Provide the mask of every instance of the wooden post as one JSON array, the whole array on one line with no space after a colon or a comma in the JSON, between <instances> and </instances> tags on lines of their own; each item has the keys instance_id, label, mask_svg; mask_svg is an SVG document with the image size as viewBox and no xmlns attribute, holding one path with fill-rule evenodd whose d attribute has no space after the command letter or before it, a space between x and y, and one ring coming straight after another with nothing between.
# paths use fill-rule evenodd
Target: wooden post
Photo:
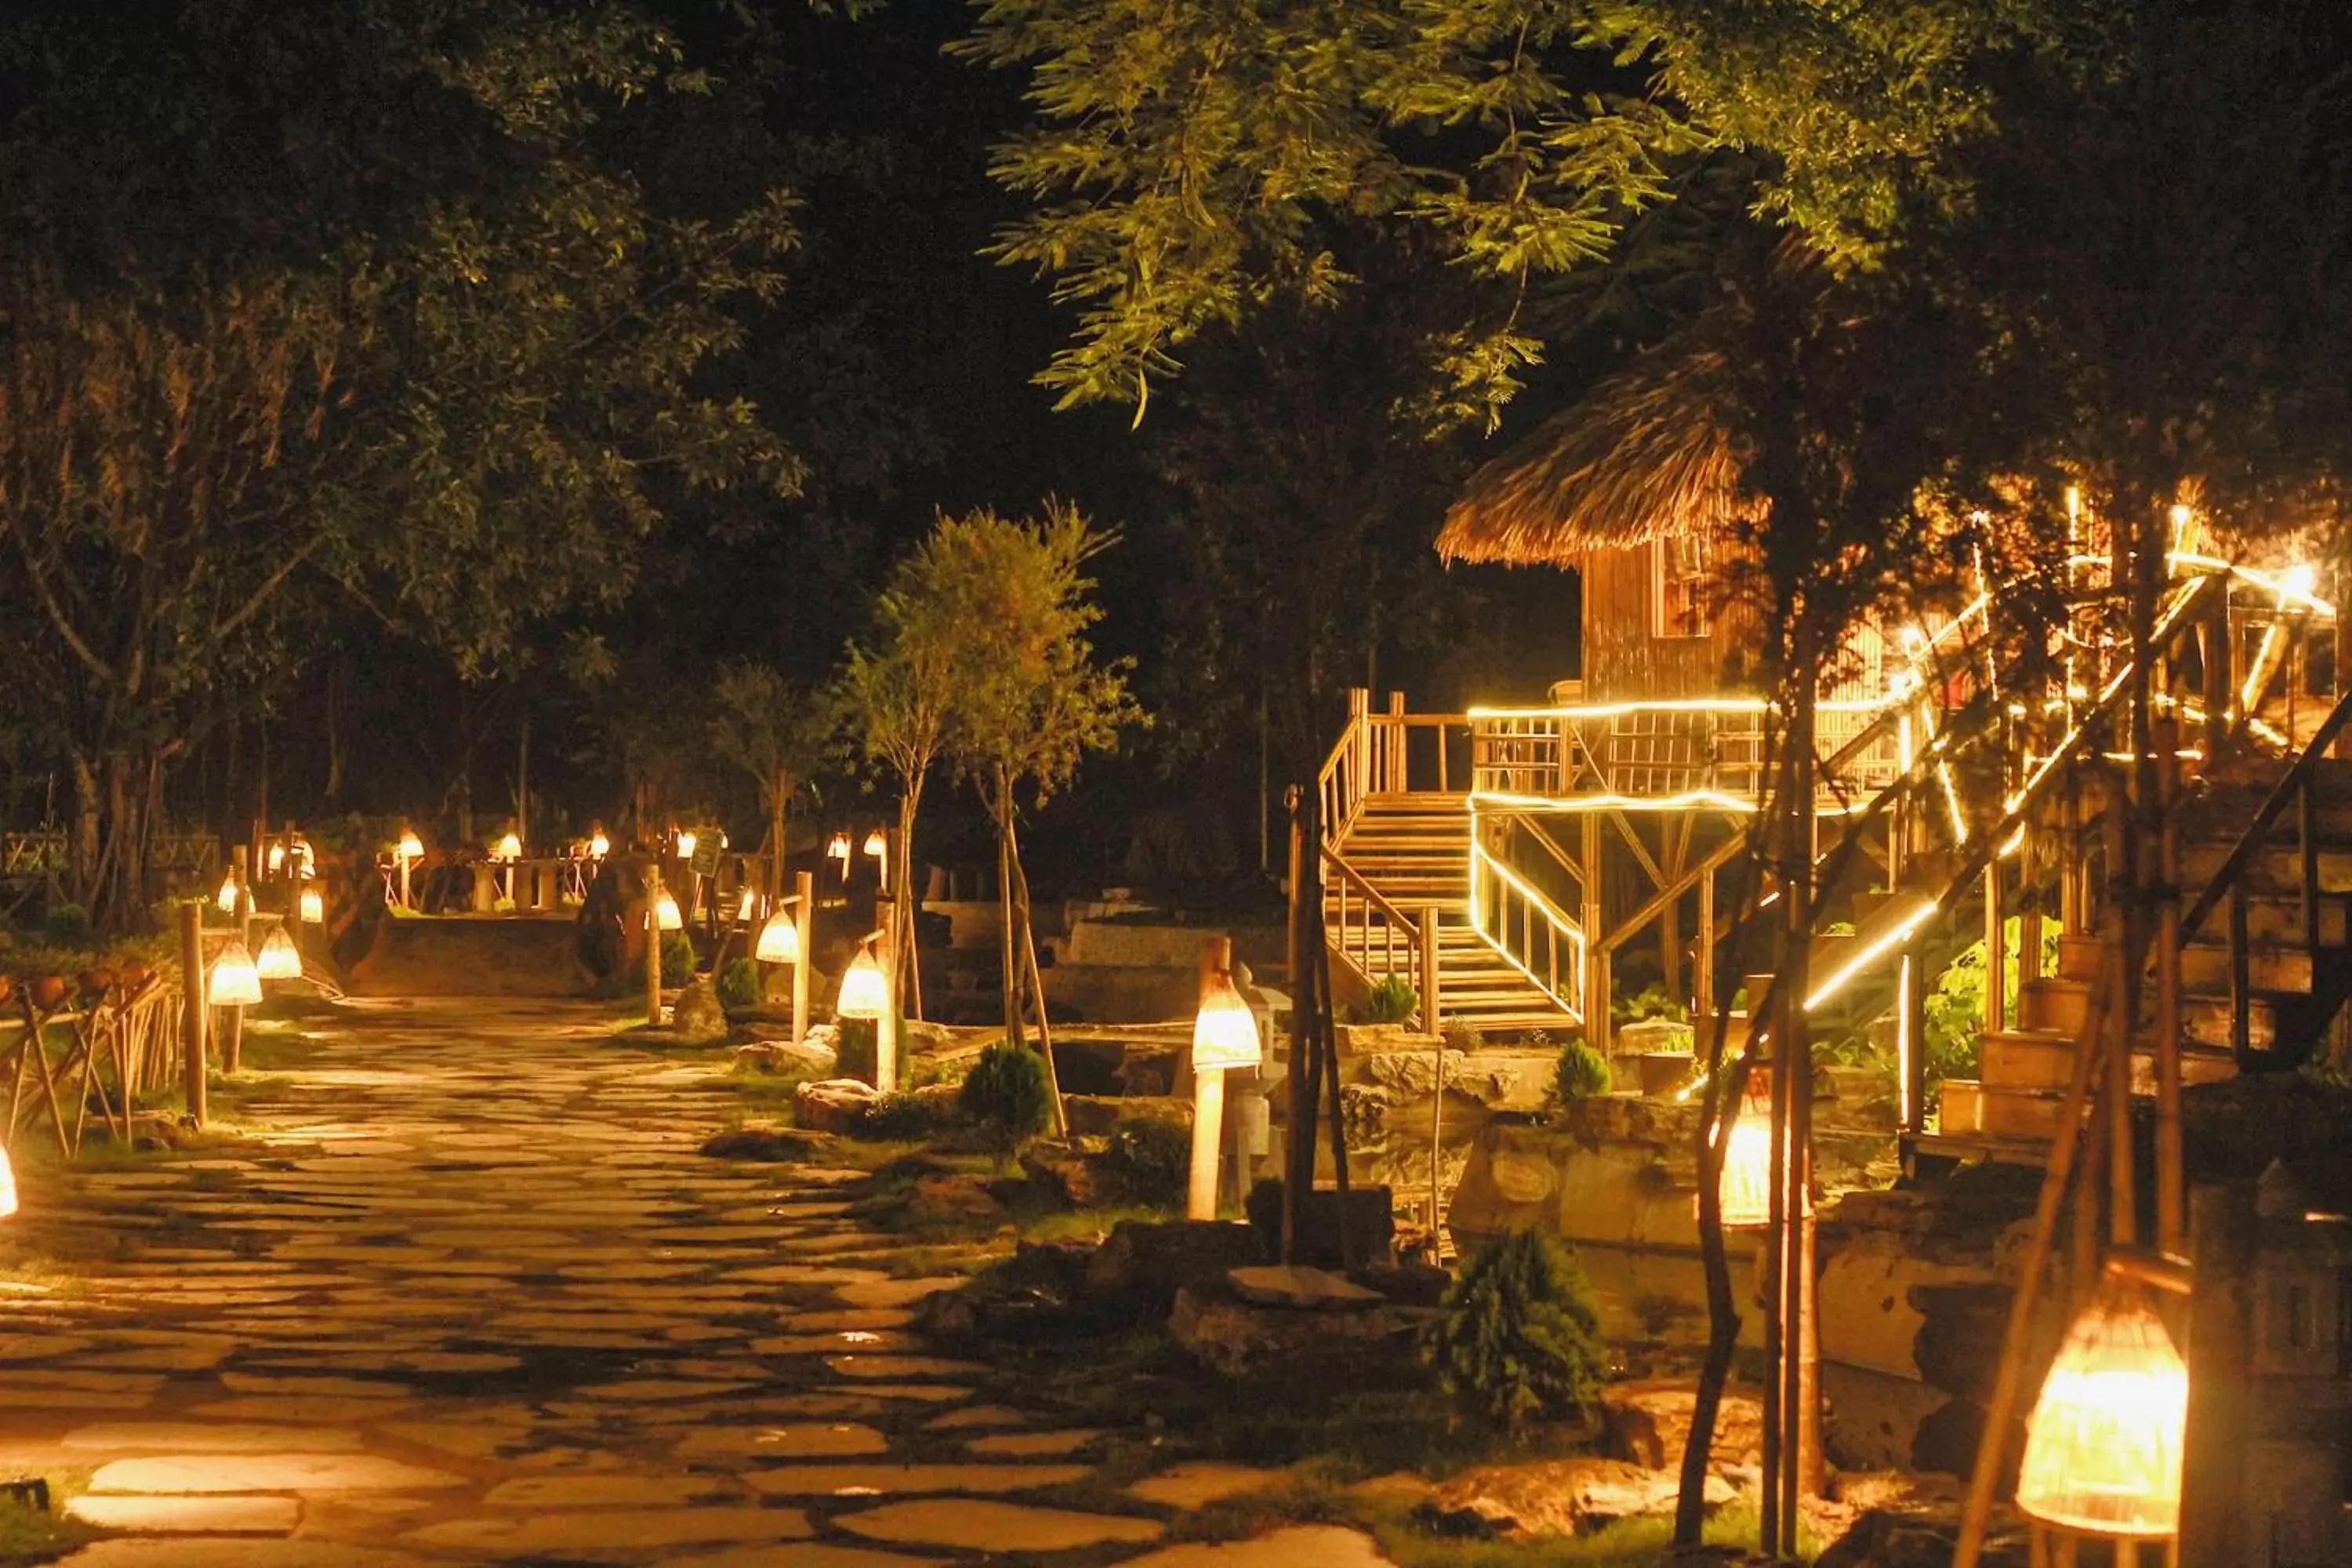
<instances>
[{"instance_id":1,"label":"wooden post","mask_svg":"<svg viewBox=\"0 0 2352 1568\"><path fill-rule=\"evenodd\" d=\"M876 1024L875 1087L878 1093L888 1094L898 1091L898 1016L900 990L897 948L898 902L894 895L885 909L876 955L885 979L885 1002Z\"/></svg>"},{"instance_id":2,"label":"wooden post","mask_svg":"<svg viewBox=\"0 0 2352 1568\"><path fill-rule=\"evenodd\" d=\"M2186 1256L2187 1237L2186 1198L2180 1098L2181 950L2178 836L2174 809L2179 795L2179 726L2168 719L2158 726L2159 758L2156 771L2159 823L2156 870L2158 930L2156 1078L2158 1113L2155 1145L2157 1245L2166 1254Z\"/></svg>"},{"instance_id":3,"label":"wooden post","mask_svg":"<svg viewBox=\"0 0 2352 1568\"><path fill-rule=\"evenodd\" d=\"M229 1007L221 1033L221 1058L225 1074L233 1076L240 1069L242 1034L245 1007ZM255 957L253 898L250 884L241 881L236 900L233 935L249 957Z\"/></svg>"},{"instance_id":4,"label":"wooden post","mask_svg":"<svg viewBox=\"0 0 2352 1568\"><path fill-rule=\"evenodd\" d=\"M661 891L661 875L658 856L648 858L645 893L646 950L644 968L646 1025L657 1027L663 1021L661 951L663 937L658 916L658 907Z\"/></svg>"},{"instance_id":5,"label":"wooden post","mask_svg":"<svg viewBox=\"0 0 2352 1568\"><path fill-rule=\"evenodd\" d=\"M2006 912L2001 898L2000 862L1997 855L1987 862L1983 879L1985 966L1984 1007L1984 1029L1989 1035L2007 1028L2008 1005L2006 955Z\"/></svg>"},{"instance_id":6,"label":"wooden post","mask_svg":"<svg viewBox=\"0 0 2352 1568\"><path fill-rule=\"evenodd\" d=\"M1440 907L1433 903L1421 906L1419 926L1420 942L1419 960L1422 1022L1425 1032L1441 1035L1443 1029Z\"/></svg>"},{"instance_id":7,"label":"wooden post","mask_svg":"<svg viewBox=\"0 0 2352 1568\"><path fill-rule=\"evenodd\" d=\"M794 885L795 903L794 921L799 959L794 967L793 985L793 1038L796 1044L806 1037L810 1005L810 972L814 961L813 925L814 876L810 871L795 872Z\"/></svg>"},{"instance_id":8,"label":"wooden post","mask_svg":"<svg viewBox=\"0 0 2352 1568\"><path fill-rule=\"evenodd\" d=\"M1698 946L1696 970L1695 977L1696 998L1695 1017L1702 1021L1713 1019L1716 1011L1715 897L1716 868L1709 866L1699 879Z\"/></svg>"},{"instance_id":9,"label":"wooden post","mask_svg":"<svg viewBox=\"0 0 2352 1568\"><path fill-rule=\"evenodd\" d=\"M2108 1020L2105 1109L2108 1118L2110 1237L2117 1247L2137 1245L2137 1191L2133 1177L2130 1077L2131 1046L2136 1019L2136 972L2119 957L2116 1001ZM2137 879L2128 858L2127 804L2120 786L2109 789L2106 817L2107 865L2116 912L2109 924L2119 932L2117 945L2123 954L2146 952L2137 941L2141 920L2136 906Z\"/></svg>"},{"instance_id":10,"label":"wooden post","mask_svg":"<svg viewBox=\"0 0 2352 1568\"><path fill-rule=\"evenodd\" d=\"M2225 576L2213 592L2215 605L2206 626L2203 661L2206 762L2209 768L2217 764L2224 748L2230 727L2230 710L2233 702L2231 670L2232 658L2229 582Z\"/></svg>"},{"instance_id":11,"label":"wooden post","mask_svg":"<svg viewBox=\"0 0 2352 1568\"><path fill-rule=\"evenodd\" d=\"M1403 721L1405 715L1405 696L1400 689L1389 693L1388 713L1393 721L1389 727L1386 746L1388 756L1388 790L1391 793L1406 793L1409 789L1409 731Z\"/></svg>"},{"instance_id":12,"label":"wooden post","mask_svg":"<svg viewBox=\"0 0 2352 1568\"><path fill-rule=\"evenodd\" d=\"M1581 831L1580 879L1583 896L1581 904L1585 964L1583 990L1583 1027L1586 1043L1606 1059L1610 1051L1610 989L1608 954L1602 945L1604 909L1601 893L1602 820L1599 813L1586 812L1580 816Z\"/></svg>"},{"instance_id":13,"label":"wooden post","mask_svg":"<svg viewBox=\"0 0 2352 1568\"><path fill-rule=\"evenodd\" d=\"M191 900L180 909L180 942L184 977L184 1088L186 1113L201 1130L207 1116L205 1036L208 1009L203 945L201 904Z\"/></svg>"}]
</instances>

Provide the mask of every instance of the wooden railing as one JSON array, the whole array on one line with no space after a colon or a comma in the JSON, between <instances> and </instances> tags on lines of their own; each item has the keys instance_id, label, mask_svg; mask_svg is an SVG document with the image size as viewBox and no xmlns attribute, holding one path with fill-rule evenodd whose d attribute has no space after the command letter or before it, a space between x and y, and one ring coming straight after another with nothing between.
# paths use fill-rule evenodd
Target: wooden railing
<instances>
[{"instance_id":1,"label":"wooden railing","mask_svg":"<svg viewBox=\"0 0 2352 1568\"><path fill-rule=\"evenodd\" d=\"M1318 818L1325 845L1337 846L1358 817L1369 795L1412 793L1452 794L1467 787L1466 770L1454 759L1457 748L1466 754L1469 721L1466 714L1408 714L1401 692L1391 693L1386 711L1372 710L1368 691L1360 688L1349 691L1348 721L1318 773Z\"/></svg>"},{"instance_id":2,"label":"wooden railing","mask_svg":"<svg viewBox=\"0 0 2352 1568\"><path fill-rule=\"evenodd\" d=\"M2225 858L2180 920L2179 941L2190 942L2224 897L2228 903L2226 936L2230 985L2231 1049L2242 1066L2250 1065L2252 1002L2249 880L2273 829L2291 804L2295 809L2297 845L2296 886L2303 945L2312 954L2315 972L2321 942L2315 781L2318 762L2352 719L2352 690L2342 696L2266 797Z\"/></svg>"},{"instance_id":3,"label":"wooden railing","mask_svg":"<svg viewBox=\"0 0 2352 1568\"><path fill-rule=\"evenodd\" d=\"M1580 1020L1585 1019L1586 942L1580 928L1542 892L1475 840L1471 848L1469 908L1472 925L1479 935L1562 1008Z\"/></svg>"},{"instance_id":4,"label":"wooden railing","mask_svg":"<svg viewBox=\"0 0 2352 1568\"><path fill-rule=\"evenodd\" d=\"M1336 851L1327 846L1322 848L1325 932L1333 953L1351 965L1368 986L1395 975L1413 985L1419 998L1418 1017L1423 1027L1433 1031L1441 1016L1437 910L1429 907L1415 919L1388 899Z\"/></svg>"}]
</instances>

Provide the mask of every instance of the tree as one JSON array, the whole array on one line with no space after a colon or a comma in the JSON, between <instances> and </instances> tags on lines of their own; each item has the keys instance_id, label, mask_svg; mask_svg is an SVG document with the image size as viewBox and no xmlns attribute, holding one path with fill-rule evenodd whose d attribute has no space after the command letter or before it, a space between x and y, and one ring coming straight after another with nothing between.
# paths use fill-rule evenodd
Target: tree
<instances>
[{"instance_id":1,"label":"tree","mask_svg":"<svg viewBox=\"0 0 2352 1568\"><path fill-rule=\"evenodd\" d=\"M664 211L632 171L650 111L709 91L670 36L622 5L485 6L460 0L341 0L283 17L246 7L129 6L94 25L78 6L27 5L0 24L0 69L15 90L0 124L0 175L32 221L1 235L0 585L36 611L0 631L79 782L75 889L110 925L141 918L144 857L164 765L190 740L204 694L230 690L257 704L295 663L289 628L337 600L433 642L475 676L524 656L530 629L560 608L626 592L635 547L678 496L751 480L789 489L797 466L746 401L709 394L707 374L740 344L745 314L777 299L792 233L789 199L771 190L719 216Z\"/></svg>"},{"instance_id":2,"label":"tree","mask_svg":"<svg viewBox=\"0 0 2352 1568\"><path fill-rule=\"evenodd\" d=\"M1544 348L1525 310L1532 285L1608 257L1627 218L1669 195L1697 153L1735 148L1760 155L1759 207L1802 226L1826 254L1864 263L1920 202L1948 210L1961 195L1942 157L1990 118L1984 58L2041 37L2060 0L1910 0L1832 7L1794 0L1725 8L1646 0L1491 5L1476 0L1321 0L1310 5L1163 6L1145 0L989 0L964 53L991 65L1029 67L1036 126L999 151L996 176L1032 203L999 247L1004 261L1037 268L1081 313L1077 337L1040 376L1070 404L1106 399L1146 406L1151 380L1170 375L1189 339L1281 297L1327 303L1353 282L1330 239L1335 218L1426 232L1441 253L1495 285L1475 309L1427 338L1435 412L1493 421Z\"/></svg>"},{"instance_id":3,"label":"tree","mask_svg":"<svg viewBox=\"0 0 2352 1568\"><path fill-rule=\"evenodd\" d=\"M834 716L821 699L765 664L737 662L722 666L712 686L709 736L711 752L755 781L767 818L772 896L782 897L788 843L786 834L788 808L796 792L808 784L822 763L835 726Z\"/></svg>"},{"instance_id":4,"label":"tree","mask_svg":"<svg viewBox=\"0 0 2352 1568\"><path fill-rule=\"evenodd\" d=\"M954 582L965 678L955 705L950 743L958 770L973 783L998 837L1003 965L1003 997L1007 1041L1023 1044L1021 995L1032 990L1051 1082L1051 1026L1036 962L1029 889L1016 832L1025 789L1034 806L1069 782L1085 752L1114 749L1120 728L1143 717L1127 693L1126 661L1099 663L1085 634L1100 618L1084 567L1113 541L1093 530L1074 506L1048 500L1038 521L1011 521L986 510L942 521L929 544ZM1054 1118L1058 1131L1063 1118L1055 1085Z\"/></svg>"}]
</instances>

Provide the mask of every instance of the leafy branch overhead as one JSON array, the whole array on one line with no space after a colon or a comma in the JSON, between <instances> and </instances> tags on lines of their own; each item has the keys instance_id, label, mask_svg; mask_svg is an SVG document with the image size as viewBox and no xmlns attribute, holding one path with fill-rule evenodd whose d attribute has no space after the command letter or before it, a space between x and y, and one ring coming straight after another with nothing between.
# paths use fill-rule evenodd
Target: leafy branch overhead
<instances>
[{"instance_id":1,"label":"leafy branch overhead","mask_svg":"<svg viewBox=\"0 0 2352 1568\"><path fill-rule=\"evenodd\" d=\"M1939 155L1989 122L1990 103L1975 69L1989 51L2032 44L2042 27L2039 0L1898 0L1829 6L1806 0L1699 7L1661 0L1373 0L1270 6L1234 0L1171 6L1147 0L987 0L964 54L994 66L1027 68L1035 125L999 148L993 172L1034 209L1000 237L999 258L1035 268L1078 313L1077 335L1039 376L1063 402L1125 401L1142 417L1152 381L1175 374L1186 342L1280 295L1326 302L1352 283L1339 235L1350 225L1426 237L1446 259L1492 285L1473 315L1424 344L1448 416L1492 420L1544 350L1522 310L1531 285L1606 258L1627 220L1666 197L1694 162L1718 149L1755 153L1769 171L1755 200L1847 266L1871 261L1907 201L1950 205L1961 193Z\"/></svg>"}]
</instances>

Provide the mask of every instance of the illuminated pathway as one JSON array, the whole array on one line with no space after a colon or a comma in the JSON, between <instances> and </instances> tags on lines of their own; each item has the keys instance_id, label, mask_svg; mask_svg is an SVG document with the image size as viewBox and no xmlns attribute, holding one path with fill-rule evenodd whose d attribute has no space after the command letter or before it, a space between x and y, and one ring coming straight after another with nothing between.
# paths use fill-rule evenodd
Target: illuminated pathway
<instances>
[{"instance_id":1,"label":"illuminated pathway","mask_svg":"<svg viewBox=\"0 0 2352 1568\"><path fill-rule=\"evenodd\" d=\"M1054 1506L1055 1489L1086 1481L1088 1433L1059 1433L973 1396L980 1368L927 1354L904 1333L909 1302L952 1280L919 1278L890 1239L850 1222L830 1189L850 1172L711 1161L695 1151L740 1104L699 1067L612 1042L600 1014L558 1004L364 1005L329 1026L302 1068L272 1075L243 1110L267 1147L71 1174L65 1192L29 1192L14 1239L27 1258L67 1258L0 1295L0 1465L59 1482L81 1515L118 1532L66 1561L93 1568L394 1568L442 1562L677 1563L697 1568L904 1568L984 1547L1033 1552L1094 1544L1139 1563L1375 1563L1363 1538L1332 1530L1291 1531L1244 1551L1158 1547L1171 1508Z\"/></svg>"}]
</instances>

